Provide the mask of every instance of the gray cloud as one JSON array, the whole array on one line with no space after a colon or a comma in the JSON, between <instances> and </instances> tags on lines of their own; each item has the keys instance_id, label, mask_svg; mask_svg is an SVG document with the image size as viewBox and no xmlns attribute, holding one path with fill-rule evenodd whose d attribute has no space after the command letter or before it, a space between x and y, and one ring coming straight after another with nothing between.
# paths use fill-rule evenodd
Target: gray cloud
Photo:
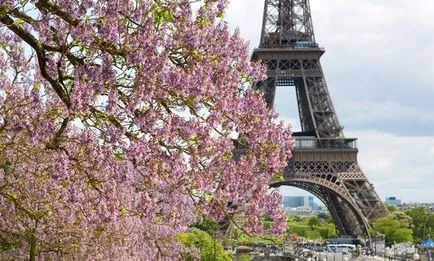
<instances>
[{"instance_id":1,"label":"gray cloud","mask_svg":"<svg viewBox=\"0 0 434 261\"><path fill-rule=\"evenodd\" d=\"M359 161L362 168L366 173L370 181L374 183L377 191L382 197L394 195L407 201L430 202L434 201L434 196L432 193L434 189L432 182L434 171L434 137L399 137L393 134L374 131L348 131L348 135L359 138Z\"/></svg>"},{"instance_id":2,"label":"gray cloud","mask_svg":"<svg viewBox=\"0 0 434 261\"><path fill-rule=\"evenodd\" d=\"M434 55L434 26L431 22L431 17L434 17L434 2L427 0L404 1L406 0L383 1L311 0L311 6L317 41L326 48L326 53L322 59L322 64L331 94L342 123L353 123L353 115L363 113L353 104L360 103L373 103L372 107L379 107L381 103L398 105L389 117L384 117L383 112L378 110L371 114L373 119L357 126L366 129L378 128L389 132L387 125L389 121L396 126L394 133L408 135L412 133L405 121L395 122L401 113L406 114L411 110L414 116L423 119L414 121L411 125L417 130L414 135L431 135L434 131L434 127L429 127L426 123L432 123L434 92ZM232 2L227 15L230 25L239 27L243 36L250 40L252 50L258 44L261 27L263 0L238 0Z\"/></svg>"}]
</instances>

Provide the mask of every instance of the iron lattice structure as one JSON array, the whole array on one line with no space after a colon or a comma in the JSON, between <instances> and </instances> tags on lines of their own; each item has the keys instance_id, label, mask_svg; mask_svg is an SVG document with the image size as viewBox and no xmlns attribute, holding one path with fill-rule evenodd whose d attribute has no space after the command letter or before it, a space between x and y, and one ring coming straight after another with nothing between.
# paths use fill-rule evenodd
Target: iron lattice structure
<instances>
[{"instance_id":1,"label":"iron lattice structure","mask_svg":"<svg viewBox=\"0 0 434 261\"><path fill-rule=\"evenodd\" d=\"M373 220L388 214L388 210L377 195L372 184L368 180L357 162L357 148L356 139L345 138L331 99L320 63L320 58L325 51L316 44L311 16L309 0L265 0L262 30L259 48L255 49L252 56L252 60L260 60L267 65L267 80L253 84L253 88L262 90L267 103L271 108L274 102L276 87L296 88L299 115L302 131L294 134L296 138L296 145L293 154L285 171L283 180L276 181L270 186L275 187L286 185L297 187L306 190L319 198L328 208L341 235L364 236L369 237L368 231Z\"/></svg>"}]
</instances>

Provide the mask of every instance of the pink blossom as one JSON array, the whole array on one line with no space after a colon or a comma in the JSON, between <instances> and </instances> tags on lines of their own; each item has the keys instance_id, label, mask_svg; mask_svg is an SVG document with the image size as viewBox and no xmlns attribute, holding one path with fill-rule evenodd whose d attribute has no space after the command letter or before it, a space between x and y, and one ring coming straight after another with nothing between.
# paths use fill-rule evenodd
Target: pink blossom
<instances>
[{"instance_id":1,"label":"pink blossom","mask_svg":"<svg viewBox=\"0 0 434 261\"><path fill-rule=\"evenodd\" d=\"M233 215L244 215L246 229L253 233L261 233L260 216L267 215L273 219L272 233L284 233L286 217L279 209L280 196L267 190L271 178L285 166L293 145L291 131L273 122L278 115L266 107L261 93L243 88L248 82L265 79L265 68L250 62L247 45L237 32L231 32L225 22L218 18L227 6L227 0L201 0L195 13L188 1L98 1L94 0L24 1L13 0L0 2L0 131L0 238L12 247L0 252L0 259L13 260L31 259L102 260L177 260L183 253L196 251L184 247L178 240L179 233L185 232L201 214L220 220ZM239 134L243 149L235 148L233 137ZM12 20L15 26L7 25Z\"/></svg>"}]
</instances>

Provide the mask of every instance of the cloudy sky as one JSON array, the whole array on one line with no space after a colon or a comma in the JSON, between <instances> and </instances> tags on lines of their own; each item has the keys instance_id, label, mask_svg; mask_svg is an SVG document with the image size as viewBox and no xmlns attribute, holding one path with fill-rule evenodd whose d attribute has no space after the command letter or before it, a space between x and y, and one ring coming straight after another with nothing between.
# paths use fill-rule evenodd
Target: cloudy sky
<instances>
[{"instance_id":1,"label":"cloudy sky","mask_svg":"<svg viewBox=\"0 0 434 261\"><path fill-rule=\"evenodd\" d=\"M327 50L321 60L327 83L333 102L346 137L357 137L359 148L359 163L383 200L387 196L396 196L405 202L434 202L434 15L434 0L311 0L311 8L316 38L317 42ZM258 47L262 20L264 0L232 0L227 15L227 20L232 28L239 28L243 37L249 40L251 49ZM289 119L296 130L299 125L295 93L293 89L278 89L276 101L276 109L283 118ZM290 187L283 190L284 194L294 195L307 193Z\"/></svg>"}]
</instances>

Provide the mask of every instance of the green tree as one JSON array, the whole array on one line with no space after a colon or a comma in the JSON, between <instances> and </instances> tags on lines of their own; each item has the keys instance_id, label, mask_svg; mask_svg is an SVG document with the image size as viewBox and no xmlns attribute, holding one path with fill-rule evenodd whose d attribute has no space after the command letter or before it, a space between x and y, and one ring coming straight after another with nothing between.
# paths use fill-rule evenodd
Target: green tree
<instances>
[{"instance_id":1,"label":"green tree","mask_svg":"<svg viewBox=\"0 0 434 261\"><path fill-rule=\"evenodd\" d=\"M393 232L392 235L394 239L394 242L410 242L413 240L412 236L413 230L408 228L400 228Z\"/></svg>"},{"instance_id":2,"label":"green tree","mask_svg":"<svg viewBox=\"0 0 434 261\"><path fill-rule=\"evenodd\" d=\"M198 229L206 232L211 235L215 235L219 231L220 227L218 222L210 218L206 217L202 217L202 221L198 222L197 222L192 226Z\"/></svg>"},{"instance_id":3,"label":"green tree","mask_svg":"<svg viewBox=\"0 0 434 261\"><path fill-rule=\"evenodd\" d=\"M430 213L427 219L427 220L425 228L426 228L426 236L425 234L426 238L428 236L434 236L434 213Z\"/></svg>"},{"instance_id":4,"label":"green tree","mask_svg":"<svg viewBox=\"0 0 434 261\"><path fill-rule=\"evenodd\" d=\"M320 220L328 221L327 220L329 219L330 215L326 213L320 212L322 213L318 213L317 216Z\"/></svg>"},{"instance_id":5,"label":"green tree","mask_svg":"<svg viewBox=\"0 0 434 261\"><path fill-rule=\"evenodd\" d=\"M316 230L308 229L306 232L305 237L311 239L321 239L321 235L319 231L315 229Z\"/></svg>"},{"instance_id":6,"label":"green tree","mask_svg":"<svg viewBox=\"0 0 434 261\"><path fill-rule=\"evenodd\" d=\"M331 237L329 236L333 233L329 233L331 232L328 226L323 227L317 228L317 229L320 234L322 239L327 239Z\"/></svg>"},{"instance_id":7,"label":"green tree","mask_svg":"<svg viewBox=\"0 0 434 261\"><path fill-rule=\"evenodd\" d=\"M428 235L433 235L434 231L434 214L430 213L429 213L427 209L423 207L418 207L410 210L406 211L406 214L410 216L412 218L412 222L414 229L414 235L415 241L419 243L423 241Z\"/></svg>"},{"instance_id":8,"label":"green tree","mask_svg":"<svg viewBox=\"0 0 434 261\"><path fill-rule=\"evenodd\" d=\"M195 228L189 233L181 233L179 237L181 242L188 247L196 247L200 252L200 260L205 261L231 261L232 259L231 255L225 251L223 246L220 241L216 238L211 236L211 235L204 231ZM195 260L190 255L185 258L186 261L190 261Z\"/></svg>"},{"instance_id":9,"label":"green tree","mask_svg":"<svg viewBox=\"0 0 434 261\"><path fill-rule=\"evenodd\" d=\"M385 235L385 240L387 245L390 245L395 242L397 243L404 242L413 242L413 232L412 228L411 217L402 212L394 212L386 217L381 218L377 220L373 223L373 230Z\"/></svg>"},{"instance_id":10,"label":"green tree","mask_svg":"<svg viewBox=\"0 0 434 261\"><path fill-rule=\"evenodd\" d=\"M387 209L388 209L390 213L394 212L398 210L396 206L392 205L387 205Z\"/></svg>"},{"instance_id":11,"label":"green tree","mask_svg":"<svg viewBox=\"0 0 434 261\"><path fill-rule=\"evenodd\" d=\"M333 220L329 219L330 216L326 215L321 215L321 217L316 216L303 218L297 217L293 217L289 218L288 223L288 232L295 232L298 236L307 238L312 239L320 239L318 238L327 239L336 236L336 229ZM321 222L322 219L326 222Z\"/></svg>"},{"instance_id":12,"label":"green tree","mask_svg":"<svg viewBox=\"0 0 434 261\"><path fill-rule=\"evenodd\" d=\"M316 216L312 216L310 219L309 217L308 224L310 227L315 227L319 225L320 223L320 219Z\"/></svg>"}]
</instances>

